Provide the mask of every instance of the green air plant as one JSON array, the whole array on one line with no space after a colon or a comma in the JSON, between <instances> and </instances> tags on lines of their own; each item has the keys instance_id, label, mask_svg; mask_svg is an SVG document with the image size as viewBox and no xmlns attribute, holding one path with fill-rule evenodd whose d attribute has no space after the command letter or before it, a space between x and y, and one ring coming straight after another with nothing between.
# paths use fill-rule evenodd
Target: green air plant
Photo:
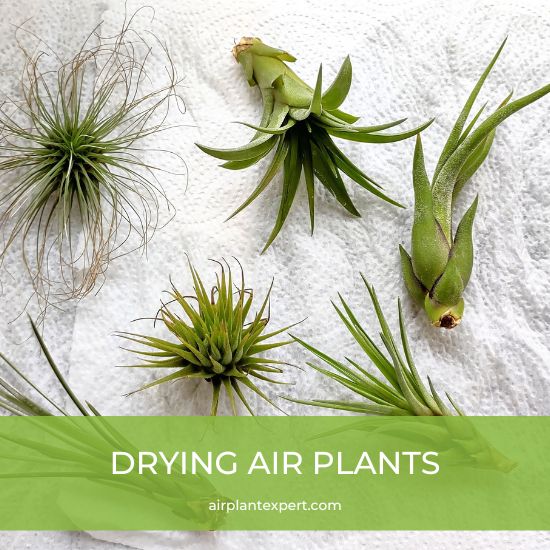
<instances>
[{"instance_id":1,"label":"green air plant","mask_svg":"<svg viewBox=\"0 0 550 550\"><path fill-rule=\"evenodd\" d=\"M144 386L137 391L175 380L201 379L212 385L211 415L217 415L221 387L226 391L233 414L237 415L236 396L253 415L252 410L241 388L246 387L271 404L275 405L253 380L282 384L270 376L282 373L281 366L287 363L259 355L292 342L270 340L291 327L286 327L270 332L265 332L270 319L269 302L272 284L258 311L247 321L253 302L253 291L246 288L242 268L240 286L235 284L230 267L221 265L221 274L217 274L215 286L208 293L196 269L189 263L195 295L191 297L185 296L172 284L169 303L162 305L157 316L177 341L171 341L133 333L120 333L125 338L147 347L147 350L131 350L145 358L146 364L130 365L134 367L177 369L176 371ZM181 312L174 312L170 304L175 304Z\"/></svg>"},{"instance_id":2,"label":"green air plant","mask_svg":"<svg viewBox=\"0 0 550 550\"><path fill-rule=\"evenodd\" d=\"M118 35L104 37L93 31L74 56L65 61L53 51L36 49L36 53L21 46L25 61L20 86L22 97L6 100L0 108L0 231L4 241L0 246L0 264L4 261L10 248L20 248L36 294L42 304L83 297L95 288L112 260L135 249L144 249L161 223L161 207L171 211L171 207L157 178L159 172L177 173L170 166L183 162L177 154L151 148L146 139L168 128L166 121L172 103L180 104L176 89L179 78L165 45L149 35L140 34L132 25L135 14L126 18ZM165 63L165 78L153 82L148 71L154 54ZM154 166L148 159L152 154L158 157L169 156Z\"/></svg>"},{"instance_id":3,"label":"green air plant","mask_svg":"<svg viewBox=\"0 0 550 550\"><path fill-rule=\"evenodd\" d=\"M68 412L45 393L36 385L18 368L6 357L0 351L0 358L6 371L15 377L18 383L12 384L0 373L0 410L18 416L51 416L55 415L72 416ZM98 412L88 401L84 404L80 401L71 389L55 362L34 322L30 319L33 335L38 342L42 353L46 359L57 380L63 389L64 395L75 407L79 415L86 416L99 416ZM29 395L35 392L38 399Z\"/></svg>"},{"instance_id":4,"label":"green air plant","mask_svg":"<svg viewBox=\"0 0 550 550\"><path fill-rule=\"evenodd\" d=\"M371 415L392 416L450 416L456 413L460 415L464 414L447 393L447 397L452 407L448 407L440 397L429 379L429 390L424 385L415 366L409 345L400 302L398 302L400 333L400 338L403 352L400 352L379 304L374 288L362 276L369 293L381 330L380 337L386 350L386 354L379 348L361 325L344 299L339 295L341 306L332 304L343 323L365 353L370 361L378 370L385 381L373 375L357 362L346 357L346 363L336 360L296 337L293 338L333 370L328 370L311 363L306 363L312 368L349 389L361 397L361 401L305 400L290 399L291 401L312 406L343 410Z\"/></svg>"},{"instance_id":5,"label":"green air plant","mask_svg":"<svg viewBox=\"0 0 550 550\"><path fill-rule=\"evenodd\" d=\"M517 464L505 456L481 435L474 426L463 418L464 422L453 422L466 415L450 396L446 394L450 406L445 403L428 377L429 390L422 380L415 365L409 343L400 301L398 305L401 351L390 330L374 289L362 276L370 297L381 329L380 336L385 350L377 346L340 294L340 305L332 303L342 322L366 355L382 376L376 376L359 363L347 357L344 362L338 361L298 338L292 338L330 368L321 367L311 362L306 363L311 368L355 393L360 398L355 400L305 400L286 397L290 402L381 417L390 416L403 417L400 422L385 423L383 417L377 422L360 421L344 429L351 429L372 435L394 435L404 441L425 441L453 464L510 472ZM436 416L456 418L442 418L440 423L421 424L411 421L413 416ZM322 437L338 433L343 430L339 428L317 436Z\"/></svg>"},{"instance_id":6,"label":"green air plant","mask_svg":"<svg viewBox=\"0 0 550 550\"><path fill-rule=\"evenodd\" d=\"M441 154L430 185L425 167L421 139L417 136L413 167L413 178L415 205L410 255L400 246L402 267L406 285L413 299L424 308L432 324L438 327L453 328L461 321L464 308L463 293L469 281L473 263L472 229L478 201L477 197L467 210L453 235L452 213L457 197L464 186L484 162L492 146L497 126L514 113L539 99L550 92L550 84L514 101L510 101L512 94L505 98L496 110L474 129L475 124L483 112L485 105L474 115L471 121L466 125L471 110L484 82L504 47L504 41L476 84L457 119Z\"/></svg>"},{"instance_id":7,"label":"green air plant","mask_svg":"<svg viewBox=\"0 0 550 550\"><path fill-rule=\"evenodd\" d=\"M401 133L387 134L380 131L400 125L405 119L372 126L354 126L358 118L338 109L348 94L352 79L352 67L350 59L346 58L332 85L322 93L322 65L319 70L315 88L309 86L294 73L286 63L295 61L294 57L285 51L270 47L257 38L243 38L233 49L234 57L241 65L250 86L259 86L263 101L263 114L259 126L244 124L257 131L247 145L231 149L221 149L198 145L204 152L225 162L222 166L234 171L253 166L274 149L274 155L262 179L249 197L230 217L234 216L245 208L264 191L279 171L283 170L283 184L278 216L263 251L267 249L278 235L290 211L303 172L308 196L311 232L314 228L314 178L318 180L351 215L360 216L346 189L341 173L346 175L362 187L391 204L401 206L383 193L380 186L356 166L334 143L333 137L364 143L387 143L399 141L412 137L428 126L430 121L416 128Z\"/></svg>"},{"instance_id":8,"label":"green air plant","mask_svg":"<svg viewBox=\"0 0 550 550\"><path fill-rule=\"evenodd\" d=\"M124 436L107 418L102 416L89 402L82 402L74 393L55 362L36 326L31 319L32 332L55 377L63 389L62 397L71 405L71 410L61 405L40 388L5 356L0 352L0 411L17 416L84 416L90 418L89 422L53 423L43 423L36 427L47 434L46 442L18 435L12 431L0 429L0 441L8 440L9 445L3 445L3 450L20 447L26 462L32 465L26 473L0 472L0 479L20 478L28 476L54 479L72 477L81 478L117 489L120 493L127 492L148 498L150 502L162 505L158 513L166 513L166 507L180 517L192 517L210 529L216 528L224 519L225 513L213 514L207 508L208 502L218 499L225 499L206 478L198 476L187 477L178 481L162 479L154 475L132 474L125 479L115 480L111 473L111 457L113 449L123 449L136 455L140 449ZM21 461L21 454L10 456L4 452L2 458Z\"/></svg>"}]
</instances>

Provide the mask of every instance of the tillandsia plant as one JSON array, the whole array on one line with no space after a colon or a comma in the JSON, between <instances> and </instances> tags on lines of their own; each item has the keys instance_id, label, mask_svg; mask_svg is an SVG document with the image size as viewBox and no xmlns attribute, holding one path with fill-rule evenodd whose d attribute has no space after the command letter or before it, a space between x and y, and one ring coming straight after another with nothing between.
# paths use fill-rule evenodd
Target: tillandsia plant
<instances>
[{"instance_id":1,"label":"tillandsia plant","mask_svg":"<svg viewBox=\"0 0 550 550\"><path fill-rule=\"evenodd\" d=\"M333 138L366 143L387 143L401 141L417 134L429 125L431 121L411 130L390 134L379 132L402 124L407 119L371 126L356 126L357 117L339 110L349 92L352 80L352 66L349 57L345 59L333 83L326 91L322 92L322 66L320 66L315 88L309 86L286 64L297 59L283 50L268 46L259 39L244 37L233 49L234 56L241 65L250 86L258 86L262 95L263 113L259 126L244 124L257 131L247 145L231 149L221 149L198 145L206 153L225 162L222 166L232 170L240 170L256 164L271 151L275 151L267 170L254 191L230 217L234 216L245 208L264 191L279 171L283 170L283 187L277 219L263 251L267 249L278 235L290 211L303 172L308 195L311 233L314 228L314 178L318 180L351 215L360 216L347 191L341 172L370 192L393 205L402 206L382 192L381 186L357 167L336 145Z\"/></svg>"},{"instance_id":2,"label":"tillandsia plant","mask_svg":"<svg viewBox=\"0 0 550 550\"><path fill-rule=\"evenodd\" d=\"M22 97L6 100L0 108L0 230L4 241L0 246L0 264L13 246L20 247L36 294L42 305L85 296L94 289L113 259L136 249L144 249L158 227L163 224L160 210L165 208L171 217L171 206L157 178L159 172L178 172L170 169L171 164L181 164L182 160L175 152L154 150L145 139L169 128L167 117L172 104L180 105L177 90L179 78L166 46L152 35L138 32L132 24L136 15L126 17L119 32L113 36L101 36L96 28L75 54L66 61L41 43L35 50L29 50L20 42L25 61L20 86ZM149 71L153 55L165 65L165 76L153 81ZM155 167L148 159L151 154L174 156L174 160L167 158Z\"/></svg>"},{"instance_id":3,"label":"tillandsia plant","mask_svg":"<svg viewBox=\"0 0 550 550\"><path fill-rule=\"evenodd\" d=\"M190 262L189 266L194 284L194 297L184 296L173 284L170 293L171 301L161 307L157 316L174 337L176 341L165 340L150 336L131 333L120 333L124 338L147 347L143 350L132 350L147 361L130 367L178 369L172 373L142 387L139 391L167 382L178 380L201 379L212 385L211 415L217 414L221 388L225 388L233 414L237 414L236 396L250 412L254 414L241 388L248 388L270 404L278 408L253 380L279 384L283 384L270 376L282 373L281 366L287 363L275 359L263 357L264 353L293 342L288 340L271 340L276 336L288 330L289 326L270 332L266 331L270 319L269 306L272 283L258 311L248 320L254 297L253 291L245 286L244 273L241 267L240 286L234 282L231 268L220 263L221 273L217 274L215 286L208 292L197 271ZM178 305L179 313L173 310L172 304Z\"/></svg>"},{"instance_id":4,"label":"tillandsia plant","mask_svg":"<svg viewBox=\"0 0 550 550\"><path fill-rule=\"evenodd\" d=\"M550 92L550 84L511 102L512 94L505 98L496 110L474 129L475 124L484 110L485 105L474 115L471 121L466 125L471 110L483 84L504 47L504 41L479 79L458 117L441 154L430 185L425 167L421 139L417 136L413 166L413 178L415 205L410 255L400 246L402 267L406 285L413 299L424 308L433 326L451 329L461 322L464 309L463 293L470 279L474 257L472 237L472 229L478 201L477 197L467 210L453 235L452 213L457 197L464 186L484 162L492 146L497 126L514 113L536 101Z\"/></svg>"},{"instance_id":5,"label":"tillandsia plant","mask_svg":"<svg viewBox=\"0 0 550 550\"><path fill-rule=\"evenodd\" d=\"M451 407L444 403L428 377L429 389L425 386L416 368L409 345L400 302L398 302L400 335L403 352L400 351L382 311L374 289L361 274L368 291L381 329L380 337L387 353L380 349L362 326L353 312L341 295L339 295L341 305L333 304L338 315L350 333L385 380L375 376L358 363L348 358L345 363L338 361L298 338L293 338L332 369L328 370L311 363L306 363L312 368L354 392L361 397L362 401L305 400L289 399L296 403L373 415L389 416L447 416L464 414L451 397L447 394Z\"/></svg>"},{"instance_id":6,"label":"tillandsia plant","mask_svg":"<svg viewBox=\"0 0 550 550\"><path fill-rule=\"evenodd\" d=\"M4 355L0 351L0 358L9 372L18 380L19 384L14 386L0 373L0 410L18 416L51 416L55 415L74 416L68 412L38 387L18 368ZM47 361L49 366L63 389L64 394L77 410L79 415L86 416L99 416L99 412L89 403L82 403L73 392L55 362L34 322L30 319L33 335L39 344L41 350ZM39 396L39 400L30 396L33 391Z\"/></svg>"},{"instance_id":7,"label":"tillandsia plant","mask_svg":"<svg viewBox=\"0 0 550 550\"><path fill-rule=\"evenodd\" d=\"M505 456L483 437L470 422L451 422L466 415L450 395L446 394L450 406L445 403L428 377L428 388L423 382L415 365L409 343L400 301L398 300L400 350L383 313L373 286L361 275L367 289L381 329L380 338L386 351L377 346L340 294L340 305L332 303L342 322L371 362L383 377L375 376L359 363L347 357L344 362L338 361L297 337L293 338L330 368L329 370L308 361L307 365L355 393L361 399L352 401L330 400L304 400L285 397L290 401L311 406L341 410L368 415L405 417L398 423L387 423L359 422L347 428L371 433L395 435L403 440L428 441L431 448L436 448L441 456L446 456L450 464L510 472L517 464ZM424 424L405 422L413 416L430 417L453 417L440 424ZM335 430L318 436L332 435Z\"/></svg>"},{"instance_id":8,"label":"tillandsia plant","mask_svg":"<svg viewBox=\"0 0 550 550\"><path fill-rule=\"evenodd\" d=\"M205 477L192 476L176 480L162 478L153 474L132 472L129 476L112 477L112 453L114 449L138 454L139 448L125 437L108 419L104 417L87 401L83 402L74 393L55 362L34 322L30 320L33 334L55 377L63 389L63 397L71 406L71 410L57 402L30 379L4 355L0 352L0 411L17 416L77 416L94 417L90 422L50 423L37 425L36 430L47 432L46 442L28 437L29 430L24 437L9 430L0 429L0 439L3 443L2 450L18 448L24 452L24 463L34 465L23 472L13 473L9 470L0 472L0 479L30 477L55 478L82 478L119 490L119 494L128 493L148 498L154 503L162 505L158 510L158 514L166 514L167 509L184 518L192 517L209 529L217 528L224 520L224 514L219 512L213 515L208 509L208 503L213 500L225 499ZM21 454L11 456L3 451L1 459L22 461ZM13 383L8 379L15 379Z\"/></svg>"}]
</instances>

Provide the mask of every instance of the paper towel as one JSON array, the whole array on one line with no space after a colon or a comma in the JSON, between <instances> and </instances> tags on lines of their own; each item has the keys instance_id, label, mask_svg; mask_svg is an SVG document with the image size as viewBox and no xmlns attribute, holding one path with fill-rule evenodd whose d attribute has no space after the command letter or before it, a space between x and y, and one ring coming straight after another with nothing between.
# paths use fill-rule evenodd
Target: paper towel
<instances>
[{"instance_id":1,"label":"paper towel","mask_svg":"<svg viewBox=\"0 0 550 550\"><path fill-rule=\"evenodd\" d=\"M512 117L499 128L490 157L465 190L458 207L462 212L479 191L480 200L475 229L476 260L467 293L464 323L451 332L430 328L424 314L410 303L400 276L398 242L409 246L413 199L410 173L414 140L389 145L341 144L355 162L409 208L402 211L385 204L351 183L347 189L364 217L352 220L328 195L316 190L316 232L309 237L307 201L301 188L283 231L265 255L258 255L276 218L280 179L239 216L223 224L223 220L248 196L261 174L262 166L238 172L225 171L195 147L194 142L227 147L246 142L251 132L230 121L258 122L261 108L258 89L248 87L230 49L241 36L256 36L297 56L295 71L311 83L322 61L327 84L333 78L346 54L351 54L355 77L345 110L361 115L364 124L375 124L407 116L411 127L436 115L437 120L422 136L430 174L452 124L474 84L506 34L510 38L479 99L496 106L512 87L518 97L548 82L550 71L550 16L543 1L460 2L391 0L363 3L349 0L338 3L281 0L274 4L254 0L241 3L206 0L199 2L156 1L153 31L165 39L185 78L182 91L187 109L185 116L174 113L171 121L185 125L157 138L155 146L175 148L185 158L189 176L188 188L182 177L168 176L162 181L178 215L152 242L146 258L135 253L112 265L100 294L83 299L67 316L55 315L45 328L51 349L61 355L73 388L105 414L206 414L210 388L205 384L171 384L127 398L121 396L155 375L113 367L134 361L115 336L115 331L162 332L147 321L132 323L133 319L155 315L170 275L181 291L191 291L186 253L210 284L216 266L207 259L237 256L246 270L247 282L261 296L275 277L271 313L274 328L308 317L294 332L337 358L345 354L367 364L330 307L330 301L340 290L369 328L378 332L359 272L363 272L376 287L383 308L396 329L396 298L402 296L415 360L423 376L429 374L441 390L449 390L468 414L550 414L547 404L550 324L546 313L549 291L550 246L546 237L550 200L546 190L550 145L547 97ZM547 534L353 533L95 533L97 537L137 548L238 548L252 539L266 548L331 548L335 546L390 548L408 543L416 548L441 547L543 548L549 542ZM350 398L348 392L313 372L288 368L289 393L299 397ZM112 0L98 4L73 3L82 7L78 22L88 18L88 28L103 18L103 30L115 30L124 16L125 3ZM297 345L280 349L279 358L303 365L307 356ZM285 403L283 408L291 414L337 414ZM59 40L72 41L77 25L53 27ZM268 405L251 398L259 414L276 414ZM21 13L10 6L10 19L19 22ZM17 287L7 291L18 297ZM131 1L127 10L140 6Z\"/></svg>"}]
</instances>

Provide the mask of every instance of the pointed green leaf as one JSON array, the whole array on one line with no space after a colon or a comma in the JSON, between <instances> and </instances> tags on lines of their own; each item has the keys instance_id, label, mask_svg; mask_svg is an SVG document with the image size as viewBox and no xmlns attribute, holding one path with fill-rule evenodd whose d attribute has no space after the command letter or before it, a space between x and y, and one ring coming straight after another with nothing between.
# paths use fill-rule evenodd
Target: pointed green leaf
<instances>
[{"instance_id":1,"label":"pointed green leaf","mask_svg":"<svg viewBox=\"0 0 550 550\"><path fill-rule=\"evenodd\" d=\"M310 143L302 136L300 136L304 176L308 200L310 219L310 224L311 234L313 234L314 230L315 200L314 177L312 153Z\"/></svg>"},{"instance_id":2,"label":"pointed green leaf","mask_svg":"<svg viewBox=\"0 0 550 550\"><path fill-rule=\"evenodd\" d=\"M390 143L405 140L418 134L428 127L432 123L434 119L432 119L417 127L402 133L390 134L380 134L368 132L343 130L327 128L327 132L335 137L351 141L367 143Z\"/></svg>"},{"instance_id":3,"label":"pointed green leaf","mask_svg":"<svg viewBox=\"0 0 550 550\"><path fill-rule=\"evenodd\" d=\"M321 143L312 143L312 156L314 172L319 181L331 192L342 206L351 214L360 218L360 213L355 207L350 197L340 176L337 168L334 164L329 153Z\"/></svg>"},{"instance_id":4,"label":"pointed green leaf","mask_svg":"<svg viewBox=\"0 0 550 550\"><path fill-rule=\"evenodd\" d=\"M413 359L409 344L400 299L398 302L399 324L402 345L406 360L415 383L415 387L426 405L430 408L435 415L439 410L437 404L424 385L420 377Z\"/></svg>"},{"instance_id":5,"label":"pointed green leaf","mask_svg":"<svg viewBox=\"0 0 550 550\"><path fill-rule=\"evenodd\" d=\"M281 137L278 146L274 156L267 170L258 185L248 198L228 217L226 221L234 217L235 216L249 205L264 191L280 169L283 164L288 153L289 145L288 141Z\"/></svg>"},{"instance_id":6,"label":"pointed green leaf","mask_svg":"<svg viewBox=\"0 0 550 550\"><path fill-rule=\"evenodd\" d=\"M482 74L469 96L461 112L458 117L440 156L434 175L434 182L447 161L456 149L460 140L463 128L475 101L485 81L497 60L506 43L507 39L506 37Z\"/></svg>"},{"instance_id":7,"label":"pointed green leaf","mask_svg":"<svg viewBox=\"0 0 550 550\"><path fill-rule=\"evenodd\" d=\"M344 102L350 90L352 79L352 64L349 56L347 56L342 64L334 81L322 96L322 100L323 108L329 111L336 109Z\"/></svg>"},{"instance_id":8,"label":"pointed green leaf","mask_svg":"<svg viewBox=\"0 0 550 550\"><path fill-rule=\"evenodd\" d=\"M335 110L326 110L332 115L345 122L349 124L353 124L361 118L342 111L338 109L333 109Z\"/></svg>"},{"instance_id":9,"label":"pointed green leaf","mask_svg":"<svg viewBox=\"0 0 550 550\"><path fill-rule=\"evenodd\" d=\"M316 115L320 115L322 111L322 65L320 65L312 99L310 107L310 113Z\"/></svg>"},{"instance_id":10,"label":"pointed green leaf","mask_svg":"<svg viewBox=\"0 0 550 550\"><path fill-rule=\"evenodd\" d=\"M458 227L455 236L455 240L451 252L450 262L456 263L457 268L463 283L464 289L469 281L473 265L473 259L474 255L472 233L474 220L478 202L477 197L464 215Z\"/></svg>"},{"instance_id":11,"label":"pointed green leaf","mask_svg":"<svg viewBox=\"0 0 550 550\"><path fill-rule=\"evenodd\" d=\"M251 415L254 416L254 413L245 397L242 392L240 388L236 379L232 377L231 382L231 384L237 395L241 401L245 406Z\"/></svg>"},{"instance_id":12,"label":"pointed green leaf","mask_svg":"<svg viewBox=\"0 0 550 550\"><path fill-rule=\"evenodd\" d=\"M464 285L456 262L450 259L442 275L439 279L431 292L430 297L438 303L445 306L452 306L460 302L464 289Z\"/></svg>"},{"instance_id":13,"label":"pointed green leaf","mask_svg":"<svg viewBox=\"0 0 550 550\"><path fill-rule=\"evenodd\" d=\"M284 161L284 174L283 187L279 210L275 225L263 249L262 254L266 251L275 239L283 226L289 213L299 184L302 167L302 160L300 157L298 139L296 135L290 136L289 151Z\"/></svg>"},{"instance_id":14,"label":"pointed green leaf","mask_svg":"<svg viewBox=\"0 0 550 550\"><path fill-rule=\"evenodd\" d=\"M243 161L251 159L271 150L275 145L277 141L277 137L269 134L265 134L252 142L240 147L229 149L219 149L206 146L200 144L196 144L202 151L209 155L222 160L231 161Z\"/></svg>"},{"instance_id":15,"label":"pointed green leaf","mask_svg":"<svg viewBox=\"0 0 550 550\"><path fill-rule=\"evenodd\" d=\"M211 413L210 411L211 416L216 416L217 414L221 385L221 381L217 378L212 379L212 387L213 391L211 409Z\"/></svg>"},{"instance_id":16,"label":"pointed green leaf","mask_svg":"<svg viewBox=\"0 0 550 550\"><path fill-rule=\"evenodd\" d=\"M227 377L223 377L223 383L228 397L230 402L232 412L234 416L238 415L235 399L232 386L229 378Z\"/></svg>"},{"instance_id":17,"label":"pointed green leaf","mask_svg":"<svg viewBox=\"0 0 550 550\"><path fill-rule=\"evenodd\" d=\"M453 191L453 203L464 186L475 173L485 160L490 150L494 140L496 129L493 129L475 148L465 161L458 174L456 182ZM508 103L513 93L510 93L499 106L499 109Z\"/></svg>"},{"instance_id":18,"label":"pointed green leaf","mask_svg":"<svg viewBox=\"0 0 550 550\"><path fill-rule=\"evenodd\" d=\"M73 392L58 368L52 357L35 324L29 316L32 330L39 344L41 349L56 377L71 400L74 404L84 416L89 416L89 413Z\"/></svg>"},{"instance_id":19,"label":"pointed green leaf","mask_svg":"<svg viewBox=\"0 0 550 550\"><path fill-rule=\"evenodd\" d=\"M293 127L297 122L291 118L286 124L280 127L276 128L271 128L267 127L257 126L244 122L237 122L237 124L243 125L256 130L262 134L280 135L285 133Z\"/></svg>"},{"instance_id":20,"label":"pointed green leaf","mask_svg":"<svg viewBox=\"0 0 550 550\"><path fill-rule=\"evenodd\" d=\"M401 208L405 208L402 204L392 199L380 190L381 186L372 180L356 167L341 151L332 141L328 135L319 138L323 142L325 150L329 153L330 158L335 166L366 190L388 203Z\"/></svg>"}]
</instances>

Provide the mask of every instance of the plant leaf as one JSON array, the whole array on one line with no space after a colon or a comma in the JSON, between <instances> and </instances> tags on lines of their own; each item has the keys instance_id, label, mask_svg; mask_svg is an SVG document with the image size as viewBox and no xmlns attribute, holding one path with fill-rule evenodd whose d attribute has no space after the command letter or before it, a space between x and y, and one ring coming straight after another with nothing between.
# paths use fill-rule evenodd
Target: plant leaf
<instances>
[{"instance_id":1,"label":"plant leaf","mask_svg":"<svg viewBox=\"0 0 550 550\"><path fill-rule=\"evenodd\" d=\"M335 137L351 141L367 143L390 143L405 140L418 134L425 129L432 123L434 119L432 119L427 122L417 127L402 133L390 134L380 134L369 132L343 130L327 128L327 132Z\"/></svg>"},{"instance_id":2,"label":"plant leaf","mask_svg":"<svg viewBox=\"0 0 550 550\"><path fill-rule=\"evenodd\" d=\"M493 129L475 148L466 160L460 170L453 190L453 204L464 186L475 173L485 160L490 150L494 140L496 129ZM508 103L512 96L512 91L499 106L499 109Z\"/></svg>"},{"instance_id":3,"label":"plant leaf","mask_svg":"<svg viewBox=\"0 0 550 550\"><path fill-rule=\"evenodd\" d=\"M267 170L258 185L248 198L228 217L226 221L234 217L255 200L268 186L278 172L285 161L289 149L289 145L287 140L283 138L279 138L279 143L274 156Z\"/></svg>"},{"instance_id":4,"label":"plant leaf","mask_svg":"<svg viewBox=\"0 0 550 550\"><path fill-rule=\"evenodd\" d=\"M347 56L343 62L335 79L333 82L323 95L322 100L323 108L329 111L337 109L345 100L349 92L352 80L352 64L349 56Z\"/></svg>"},{"instance_id":5,"label":"plant leaf","mask_svg":"<svg viewBox=\"0 0 550 550\"><path fill-rule=\"evenodd\" d=\"M458 117L440 156L434 175L434 183L436 180L441 170L447 161L456 149L460 141L463 128L475 101L485 81L501 53L506 43L507 39L506 37L499 47L497 51L475 85Z\"/></svg>"},{"instance_id":6,"label":"plant leaf","mask_svg":"<svg viewBox=\"0 0 550 550\"><path fill-rule=\"evenodd\" d=\"M406 287L410 295L419 306L423 307L425 297L428 292L427 290L417 278L414 272L411 259L409 255L403 247L399 244L402 271Z\"/></svg>"},{"instance_id":7,"label":"plant leaf","mask_svg":"<svg viewBox=\"0 0 550 550\"><path fill-rule=\"evenodd\" d=\"M268 152L273 148L277 141L277 137L269 134L265 134L255 140L243 146L230 149L219 149L197 144L197 147L207 154L219 159L229 161L245 161L251 159Z\"/></svg>"},{"instance_id":8,"label":"plant leaf","mask_svg":"<svg viewBox=\"0 0 550 550\"><path fill-rule=\"evenodd\" d=\"M284 172L283 187L279 210L276 222L274 227L262 251L262 255L272 243L280 231L287 217L291 207L299 184L302 167L302 159L300 159L298 137L295 135L291 135L289 143L289 150L284 160Z\"/></svg>"},{"instance_id":9,"label":"plant leaf","mask_svg":"<svg viewBox=\"0 0 550 550\"><path fill-rule=\"evenodd\" d=\"M454 187L459 173L466 160L476 148L488 135L492 131L511 115L550 93L550 83L535 91L511 102L498 109L479 125L455 150L444 165L433 184L434 213L448 240L450 239L452 224L452 200Z\"/></svg>"}]
</instances>

